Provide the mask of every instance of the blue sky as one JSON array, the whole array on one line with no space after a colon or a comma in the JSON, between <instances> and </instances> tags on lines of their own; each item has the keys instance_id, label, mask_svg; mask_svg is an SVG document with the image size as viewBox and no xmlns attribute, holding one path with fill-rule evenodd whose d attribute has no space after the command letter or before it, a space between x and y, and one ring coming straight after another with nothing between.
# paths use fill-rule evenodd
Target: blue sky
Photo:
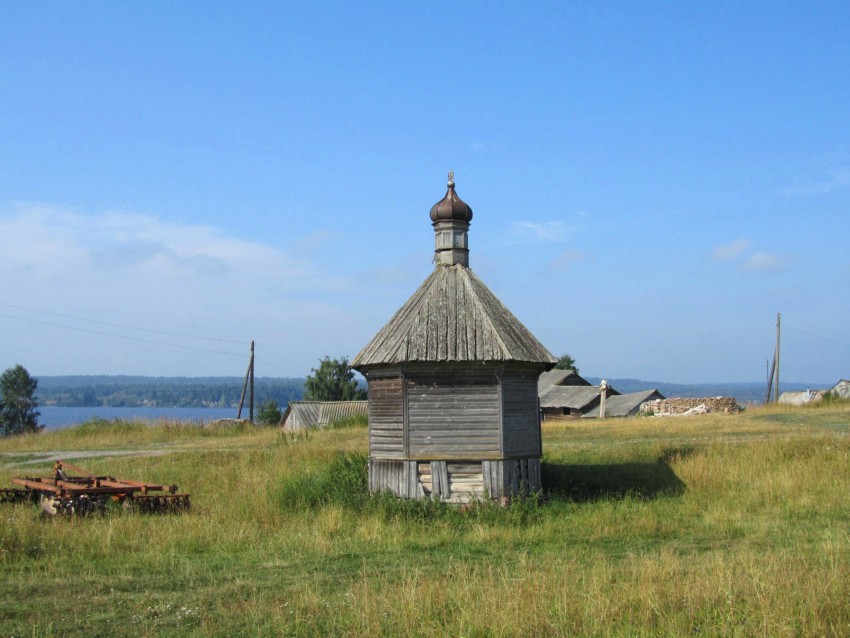
<instances>
[{"instance_id":1,"label":"blue sky","mask_svg":"<svg viewBox=\"0 0 850 638\"><path fill-rule=\"evenodd\" d=\"M774 348L776 312L783 315L782 378L824 384L850 375L850 6L846 3L332 3L88 3L0 3L0 368L21 362L34 374L242 375L250 339L256 339L258 376L302 376L325 355L354 357L430 272L434 244L427 211L445 192L446 172L455 169L458 194L475 210L470 232L471 267L554 354L571 353L587 375L681 382L761 381Z\"/></svg>"}]
</instances>

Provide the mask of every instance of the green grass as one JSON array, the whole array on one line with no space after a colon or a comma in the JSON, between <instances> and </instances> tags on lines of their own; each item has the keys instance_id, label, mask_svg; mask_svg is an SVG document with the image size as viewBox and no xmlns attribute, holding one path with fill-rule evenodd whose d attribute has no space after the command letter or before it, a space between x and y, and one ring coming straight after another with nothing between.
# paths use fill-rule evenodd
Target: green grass
<instances>
[{"instance_id":1,"label":"green grass","mask_svg":"<svg viewBox=\"0 0 850 638\"><path fill-rule=\"evenodd\" d=\"M42 520L34 506L4 506L0 511L0 636L393 636L406 635L511 636L516 635L659 636L847 636L850 630L850 407L830 404L818 409L751 409L741 415L571 423L544 428L544 495L508 507L480 506L465 510L434 503L368 497L365 488L366 430L361 426L333 428L293 437L270 429L229 428L211 431L194 424L102 422L52 433L0 441L0 484L7 487L12 475L49 473L52 461L37 462L42 451L155 451L157 456L120 455L67 460L100 473L178 485L192 494L192 512L177 516L144 516L119 513L83 519ZM4 464L37 461L22 467Z\"/></svg>"}]
</instances>

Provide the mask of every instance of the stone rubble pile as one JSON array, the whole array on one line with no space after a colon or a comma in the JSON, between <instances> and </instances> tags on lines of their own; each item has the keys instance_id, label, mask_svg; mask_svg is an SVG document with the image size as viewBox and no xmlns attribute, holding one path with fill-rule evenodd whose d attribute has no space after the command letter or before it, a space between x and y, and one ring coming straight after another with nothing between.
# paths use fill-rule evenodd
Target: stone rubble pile
<instances>
[{"instance_id":1,"label":"stone rubble pile","mask_svg":"<svg viewBox=\"0 0 850 638\"><path fill-rule=\"evenodd\" d=\"M709 397L707 398L680 398L660 399L643 403L639 408L642 413L658 416L689 416L716 412L729 413L738 413L741 408L733 397Z\"/></svg>"}]
</instances>

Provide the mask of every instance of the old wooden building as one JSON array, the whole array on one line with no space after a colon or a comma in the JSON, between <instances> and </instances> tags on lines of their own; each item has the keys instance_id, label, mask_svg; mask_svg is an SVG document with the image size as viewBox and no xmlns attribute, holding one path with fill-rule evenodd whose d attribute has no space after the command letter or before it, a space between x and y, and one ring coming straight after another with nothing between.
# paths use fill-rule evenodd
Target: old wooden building
<instances>
[{"instance_id":1,"label":"old wooden building","mask_svg":"<svg viewBox=\"0 0 850 638\"><path fill-rule=\"evenodd\" d=\"M281 418L280 425L286 432L297 432L309 429L326 427L336 422L357 417L368 416L368 401L314 401L300 400L298 401L290 401Z\"/></svg>"},{"instance_id":2,"label":"old wooden building","mask_svg":"<svg viewBox=\"0 0 850 638\"><path fill-rule=\"evenodd\" d=\"M537 378L557 362L550 352L524 327L469 268L468 230L473 210L457 196L451 173L445 197L431 208L430 216L435 235L435 270L351 363L366 377L369 387L369 482L371 491L389 490L401 497L414 498L434 497L453 502L465 502L475 498L508 496L540 486L541 433L538 413Z\"/></svg>"}]
</instances>

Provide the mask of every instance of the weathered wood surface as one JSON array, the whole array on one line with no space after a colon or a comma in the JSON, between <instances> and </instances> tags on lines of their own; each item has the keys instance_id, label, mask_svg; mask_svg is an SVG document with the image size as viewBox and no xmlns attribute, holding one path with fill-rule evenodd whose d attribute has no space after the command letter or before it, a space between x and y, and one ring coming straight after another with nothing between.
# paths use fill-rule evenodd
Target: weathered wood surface
<instances>
[{"instance_id":1,"label":"weathered wood surface","mask_svg":"<svg viewBox=\"0 0 850 638\"><path fill-rule=\"evenodd\" d=\"M408 456L422 458L436 454L441 458L469 459L481 454L496 454L500 453L499 404L498 378L491 372L446 372L408 375L406 379Z\"/></svg>"},{"instance_id":2,"label":"weathered wood surface","mask_svg":"<svg viewBox=\"0 0 850 638\"><path fill-rule=\"evenodd\" d=\"M310 428L319 428L324 427L335 421L359 415L368 415L369 406L366 401L290 401L282 417L282 426L285 431L300 431Z\"/></svg>"},{"instance_id":3,"label":"weathered wood surface","mask_svg":"<svg viewBox=\"0 0 850 638\"><path fill-rule=\"evenodd\" d=\"M433 480L434 490L434 495L440 498L447 498L450 494L450 488L447 467L447 463L444 461L435 461L430 463L432 480Z\"/></svg>"},{"instance_id":4,"label":"weathered wood surface","mask_svg":"<svg viewBox=\"0 0 850 638\"><path fill-rule=\"evenodd\" d=\"M393 378L374 378L369 380L369 445L370 455L381 458L396 458L400 459L404 457L404 435L403 430L404 420L403 387L401 377Z\"/></svg>"},{"instance_id":5,"label":"weathered wood surface","mask_svg":"<svg viewBox=\"0 0 850 638\"><path fill-rule=\"evenodd\" d=\"M541 489L540 459L536 457L524 459L509 459L493 461L483 461L482 466L484 481L484 486L491 498L521 494L527 494Z\"/></svg>"},{"instance_id":6,"label":"weathered wood surface","mask_svg":"<svg viewBox=\"0 0 850 638\"><path fill-rule=\"evenodd\" d=\"M542 453L540 424L538 413L537 378L531 373L506 373L501 380L502 410L502 451L504 456L538 456Z\"/></svg>"},{"instance_id":7,"label":"weathered wood surface","mask_svg":"<svg viewBox=\"0 0 850 638\"><path fill-rule=\"evenodd\" d=\"M369 491L374 492L389 491L400 497L407 498L425 498L424 490L419 482L416 462L391 459L373 459L369 458Z\"/></svg>"},{"instance_id":8,"label":"weathered wood surface","mask_svg":"<svg viewBox=\"0 0 850 638\"><path fill-rule=\"evenodd\" d=\"M434 498L453 503L468 503L472 501L529 493L541 489L539 458L534 457L525 459L508 459L492 461L458 463L442 461L420 462L412 461L369 459L369 488L371 492L389 491L402 498Z\"/></svg>"},{"instance_id":9,"label":"weathered wood surface","mask_svg":"<svg viewBox=\"0 0 850 638\"><path fill-rule=\"evenodd\" d=\"M393 317L352 361L352 366L357 368L406 362L518 361L540 363L547 367L558 361L515 317L471 270L459 264L451 266L438 266Z\"/></svg>"}]
</instances>

